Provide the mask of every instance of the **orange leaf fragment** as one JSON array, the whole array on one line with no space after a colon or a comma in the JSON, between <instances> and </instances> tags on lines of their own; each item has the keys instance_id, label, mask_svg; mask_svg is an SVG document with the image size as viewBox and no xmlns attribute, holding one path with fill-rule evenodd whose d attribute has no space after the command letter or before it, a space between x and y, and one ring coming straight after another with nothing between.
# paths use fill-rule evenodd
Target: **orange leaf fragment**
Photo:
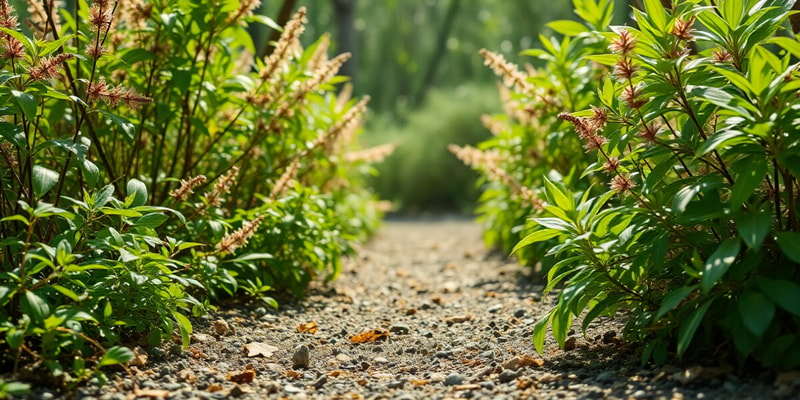
<instances>
[{"instance_id":1,"label":"orange leaf fragment","mask_svg":"<svg viewBox=\"0 0 800 400\"><path fill-rule=\"evenodd\" d=\"M215 383L211 383L206 389L206 391L212 393L222 391L224 388L220 385Z\"/></svg>"},{"instance_id":2,"label":"orange leaf fragment","mask_svg":"<svg viewBox=\"0 0 800 400\"><path fill-rule=\"evenodd\" d=\"M529 355L519 355L521 356L516 356L503 364L502 363L502 368L506 369L515 370L515 371L521 368L534 366L536 367L540 367L544 365L544 361L540 359L535 358Z\"/></svg>"},{"instance_id":3,"label":"orange leaf fragment","mask_svg":"<svg viewBox=\"0 0 800 400\"><path fill-rule=\"evenodd\" d=\"M352 343L362 343L373 342L379 340L386 340L390 335L389 331L381 328L377 328L369 331L364 332L351 336L349 340Z\"/></svg>"},{"instance_id":4,"label":"orange leaf fragment","mask_svg":"<svg viewBox=\"0 0 800 400\"><path fill-rule=\"evenodd\" d=\"M251 383L255 378L257 374L256 370L252 364L247 365L244 371L236 373L230 373L227 375L227 379L232 382L240 384Z\"/></svg>"},{"instance_id":5,"label":"orange leaf fragment","mask_svg":"<svg viewBox=\"0 0 800 400\"><path fill-rule=\"evenodd\" d=\"M317 332L318 330L318 325L315 321L311 321L300 325L297 327L297 331L301 333L306 332L313 334Z\"/></svg>"},{"instance_id":6,"label":"orange leaf fragment","mask_svg":"<svg viewBox=\"0 0 800 400\"><path fill-rule=\"evenodd\" d=\"M292 370L286 370L284 373L286 377L294 380L298 379L302 377L302 374L299 372Z\"/></svg>"},{"instance_id":7,"label":"orange leaf fragment","mask_svg":"<svg viewBox=\"0 0 800 400\"><path fill-rule=\"evenodd\" d=\"M279 350L277 347L260 342L252 342L242 346L246 353L248 357L258 357L256 356L270 357Z\"/></svg>"},{"instance_id":8,"label":"orange leaf fragment","mask_svg":"<svg viewBox=\"0 0 800 400\"><path fill-rule=\"evenodd\" d=\"M429 382L428 380L422 379L417 379L413 378L408 381L414 386L423 386L428 384Z\"/></svg>"}]
</instances>

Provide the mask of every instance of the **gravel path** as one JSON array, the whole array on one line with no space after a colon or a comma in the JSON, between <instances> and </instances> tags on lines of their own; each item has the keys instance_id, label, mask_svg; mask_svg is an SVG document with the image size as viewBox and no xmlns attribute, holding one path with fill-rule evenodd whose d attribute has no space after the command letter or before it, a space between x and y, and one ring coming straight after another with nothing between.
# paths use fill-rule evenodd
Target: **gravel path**
<instances>
[{"instance_id":1,"label":"gravel path","mask_svg":"<svg viewBox=\"0 0 800 400\"><path fill-rule=\"evenodd\" d=\"M142 365L130 367L134 378L124 372L113 377L109 386L81 388L76 398L131 399L135 380L140 398L193 399L429 399L607 398L666 399L724 398L733 399L797 398L800 374L750 376L726 366L688 366L640 367L637 354L618 339L619 321L605 320L596 322L585 336L577 331L568 352L548 343L544 356L537 355L531 341L534 321L550 307L552 298L541 299L541 282L531 281L527 270L500 256L487 254L480 237L480 226L463 219L389 221L345 268L341 278L328 286L314 286L306 300L283 304L279 312L260 307L224 309L196 323L192 346L183 352L178 348L156 349L141 357ZM36 398L61 398L43 388L36 390Z\"/></svg>"}]
</instances>

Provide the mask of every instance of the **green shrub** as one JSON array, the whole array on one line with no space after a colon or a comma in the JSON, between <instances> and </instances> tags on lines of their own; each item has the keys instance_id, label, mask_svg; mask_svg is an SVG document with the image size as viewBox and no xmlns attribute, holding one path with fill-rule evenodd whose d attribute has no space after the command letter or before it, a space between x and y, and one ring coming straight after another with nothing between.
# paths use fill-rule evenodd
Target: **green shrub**
<instances>
[{"instance_id":1,"label":"green shrub","mask_svg":"<svg viewBox=\"0 0 800 400\"><path fill-rule=\"evenodd\" d=\"M474 144L489 137L480 125L474 123L474 116L499 110L497 96L491 88L467 85L458 88L443 90L433 90L429 95L424 108L411 111L397 121L392 121L386 116L367 126L367 138L379 142L395 142L398 146L396 151L377 167L379 177L372 181L381 198L392 200L399 211L412 212L435 210L448 210L462 212L470 212L479 194L476 184L477 175L449 155L446 148L447 143Z\"/></svg>"},{"instance_id":2,"label":"green shrub","mask_svg":"<svg viewBox=\"0 0 800 400\"><path fill-rule=\"evenodd\" d=\"M7 370L45 371L59 383L69 387L94 375L103 378L98 368L127 362L133 355L124 345L134 340L155 345L171 340L176 331L184 348L192 331L189 316L202 314L219 297L242 296L277 305L268 292L285 289L299 295L315 275L333 278L338 274L341 257L375 228L380 215L361 179L373 150L359 150L356 139L367 100L350 99L346 89L336 96L337 70L349 55L327 59L327 36L303 50L297 39L303 30L304 8L287 24L272 55L257 61L247 27L251 23L274 25L267 17L250 15L257 2L225 0L201 3L188 1L82 2L58 15L30 1L30 31L17 31L17 18L7 1L0 1L0 98L4 106L0 111L0 237L0 364Z\"/></svg>"},{"instance_id":3,"label":"green shrub","mask_svg":"<svg viewBox=\"0 0 800 400\"><path fill-rule=\"evenodd\" d=\"M562 285L557 305L536 324L533 341L540 352L548 325L562 346L575 317L583 315L583 328L599 316L627 312L626 338L644 345L642 360L664 362L671 356L697 356L728 348L741 361L751 358L766 366L783 369L800 366L800 268L800 235L798 191L800 187L800 135L797 131L799 75L794 61L800 54L800 44L793 38L777 35L787 21L791 6L782 1L677 1L667 10L658 0L649 0L632 12L637 27L612 27L604 32L605 24L560 22L551 24L573 47L570 53L538 53L557 64L567 59L586 71L598 71L595 97L587 103L570 100L583 88L569 85L553 93L551 102L525 89L515 93L537 110L554 103L564 110L557 118L572 125L575 133L561 143L572 148L572 160L578 160L576 137L586 146L591 163L562 180L563 171L527 169L545 182L534 187L530 196L542 204L529 223L530 230L515 249L546 245L546 253L555 263L548 271L547 291ZM593 18L612 7L610 1L575 0L578 15ZM524 86L536 78L506 73ZM535 119L545 130L556 124L549 113L544 121ZM606 190L598 182L609 183Z\"/></svg>"}]
</instances>

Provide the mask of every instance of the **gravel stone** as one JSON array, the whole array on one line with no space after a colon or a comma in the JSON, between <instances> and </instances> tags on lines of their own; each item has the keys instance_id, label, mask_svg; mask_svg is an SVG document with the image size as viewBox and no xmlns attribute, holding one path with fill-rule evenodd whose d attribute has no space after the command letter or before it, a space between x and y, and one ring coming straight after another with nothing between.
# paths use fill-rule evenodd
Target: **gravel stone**
<instances>
[{"instance_id":1,"label":"gravel stone","mask_svg":"<svg viewBox=\"0 0 800 400\"><path fill-rule=\"evenodd\" d=\"M292 357L292 364L293 368L308 368L310 363L310 352L308 346L303 344L296 347Z\"/></svg>"},{"instance_id":2,"label":"gravel stone","mask_svg":"<svg viewBox=\"0 0 800 400\"><path fill-rule=\"evenodd\" d=\"M408 324L400 323L395 323L390 326L389 331L396 334L401 335L405 335L410 333L410 327Z\"/></svg>"},{"instance_id":3,"label":"gravel stone","mask_svg":"<svg viewBox=\"0 0 800 400\"><path fill-rule=\"evenodd\" d=\"M334 398L389 399L397 400L462 398L481 399L626 399L630 398L680 400L697 398L734 400L747 399L800 398L800 388L791 383L778 387L770 374L739 373L736 366L679 364L672 366L639 368L639 356L622 345L619 336L625 320L603 317L592 322L586 333L587 343L579 333L577 348L569 352L561 351L549 335L542 356L536 354L530 342L535 321L553 306L555 295L541 296L542 276L532 276L531 269L509 262L505 254L492 254L484 248L479 224L450 217L440 221L391 220L353 257L343 260L340 279L326 284L313 283L302 300L281 299L281 310L274 311L262 305L221 305L207 315L192 319L195 338L204 333L210 340L194 340L188 351L171 344L149 350L148 362L135 373L135 382L141 389L168 390L167 400L214 399L232 398L238 393L242 400L283 398L317 400ZM135 383L122 369L109 369L106 387L79 387L74 394L65 394L45 385L32 384L32 394L14 400L74 400L124 400ZM378 343L352 344L352 335L377 329L390 331L391 336ZM278 348L271 357L247 357L240 344L261 342ZM253 382L237 385L228 378L247 370L249 364L257 371ZM542 359L545 364L530 363L514 371L502 366L504 361ZM319 325L318 333L297 333L297 327L314 321ZM224 335L214 336L213 324L222 320L229 326ZM674 380L686 371L699 371L688 384ZM452 317L470 315L470 320L448 324ZM178 376L185 368L193 373L182 379ZM0 380L14 380L3 370Z\"/></svg>"},{"instance_id":4,"label":"gravel stone","mask_svg":"<svg viewBox=\"0 0 800 400\"><path fill-rule=\"evenodd\" d=\"M452 373L447 376L444 381L444 385L447 386L454 386L462 384L467 378L465 375L460 374L456 373Z\"/></svg>"}]
</instances>

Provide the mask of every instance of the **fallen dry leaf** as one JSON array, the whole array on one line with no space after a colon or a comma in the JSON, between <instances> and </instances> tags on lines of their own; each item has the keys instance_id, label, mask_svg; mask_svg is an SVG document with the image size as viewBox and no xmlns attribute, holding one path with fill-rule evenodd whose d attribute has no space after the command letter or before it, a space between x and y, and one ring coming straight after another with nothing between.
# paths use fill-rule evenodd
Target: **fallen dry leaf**
<instances>
[{"instance_id":1,"label":"fallen dry leaf","mask_svg":"<svg viewBox=\"0 0 800 400\"><path fill-rule=\"evenodd\" d=\"M170 392L166 390L148 389L137 389L134 393L137 397L160 398L164 398L170 395Z\"/></svg>"},{"instance_id":2,"label":"fallen dry leaf","mask_svg":"<svg viewBox=\"0 0 800 400\"><path fill-rule=\"evenodd\" d=\"M236 373L230 373L226 376L228 380L239 384L250 383L256 378L257 373L253 365L247 365L244 371Z\"/></svg>"},{"instance_id":3,"label":"fallen dry leaf","mask_svg":"<svg viewBox=\"0 0 800 400\"><path fill-rule=\"evenodd\" d=\"M205 353L200 350L193 347L190 347L186 349L192 354L190 354L193 358L200 359L204 359L208 357Z\"/></svg>"},{"instance_id":4,"label":"fallen dry leaf","mask_svg":"<svg viewBox=\"0 0 800 400\"><path fill-rule=\"evenodd\" d=\"M220 336L224 336L228 333L229 329L229 326L227 322L221 319L212 322L211 328L211 332L216 335Z\"/></svg>"},{"instance_id":5,"label":"fallen dry leaf","mask_svg":"<svg viewBox=\"0 0 800 400\"><path fill-rule=\"evenodd\" d=\"M493 291L487 291L484 296L488 298L493 298L497 297L497 293Z\"/></svg>"},{"instance_id":6,"label":"fallen dry leaf","mask_svg":"<svg viewBox=\"0 0 800 400\"><path fill-rule=\"evenodd\" d=\"M461 323L469 321L473 318L468 314L466 315L449 317L443 318L443 322L444 322L449 325L451 325L455 323Z\"/></svg>"},{"instance_id":7,"label":"fallen dry leaf","mask_svg":"<svg viewBox=\"0 0 800 400\"><path fill-rule=\"evenodd\" d=\"M132 359L128 363L129 366L143 367L146 365L148 358L147 353L140 348L136 346L133 350L134 355Z\"/></svg>"},{"instance_id":8,"label":"fallen dry leaf","mask_svg":"<svg viewBox=\"0 0 800 400\"><path fill-rule=\"evenodd\" d=\"M247 357L258 357L256 356L270 357L279 350L277 347L269 345L265 343L259 342L254 342L243 345L243 349L245 350Z\"/></svg>"},{"instance_id":9,"label":"fallen dry leaf","mask_svg":"<svg viewBox=\"0 0 800 400\"><path fill-rule=\"evenodd\" d=\"M428 380L422 379L417 379L413 378L408 381L414 386L423 386L428 384L429 382Z\"/></svg>"},{"instance_id":10,"label":"fallen dry leaf","mask_svg":"<svg viewBox=\"0 0 800 400\"><path fill-rule=\"evenodd\" d=\"M362 379L359 379L355 382L357 383L361 386L365 386L368 382L366 379L360 378Z\"/></svg>"},{"instance_id":11,"label":"fallen dry leaf","mask_svg":"<svg viewBox=\"0 0 800 400\"><path fill-rule=\"evenodd\" d=\"M531 386L535 386L533 380L527 377L521 377L517 378L517 389L520 390L524 390L530 388Z\"/></svg>"},{"instance_id":12,"label":"fallen dry leaf","mask_svg":"<svg viewBox=\"0 0 800 400\"><path fill-rule=\"evenodd\" d=\"M318 330L318 325L315 321L311 321L300 325L297 327L297 331L301 333L305 332L313 334L317 332Z\"/></svg>"},{"instance_id":13,"label":"fallen dry leaf","mask_svg":"<svg viewBox=\"0 0 800 400\"><path fill-rule=\"evenodd\" d=\"M410 309L406 309L405 312L406 315L413 315L417 314L418 310L415 308L408 308Z\"/></svg>"},{"instance_id":14,"label":"fallen dry leaf","mask_svg":"<svg viewBox=\"0 0 800 400\"><path fill-rule=\"evenodd\" d=\"M221 385L214 383L210 384L209 384L207 388L205 390L208 392L212 393L221 391L224 389Z\"/></svg>"},{"instance_id":15,"label":"fallen dry leaf","mask_svg":"<svg viewBox=\"0 0 800 400\"><path fill-rule=\"evenodd\" d=\"M196 382L196 376L193 370L189 368L185 368L177 372L177 378L179 382L186 382L191 384L195 382Z\"/></svg>"},{"instance_id":16,"label":"fallen dry leaf","mask_svg":"<svg viewBox=\"0 0 800 400\"><path fill-rule=\"evenodd\" d=\"M536 367L540 367L544 365L544 361L540 359L535 358L529 355L519 355L521 356L516 356L506 362L502 364L502 368L516 371L522 368L534 366Z\"/></svg>"},{"instance_id":17,"label":"fallen dry leaf","mask_svg":"<svg viewBox=\"0 0 800 400\"><path fill-rule=\"evenodd\" d=\"M349 339L351 343L362 343L373 342L379 340L386 340L390 335L389 331L379 328L377 328L372 330L364 332L351 336Z\"/></svg>"},{"instance_id":18,"label":"fallen dry leaf","mask_svg":"<svg viewBox=\"0 0 800 400\"><path fill-rule=\"evenodd\" d=\"M201 333L193 333L190 337L190 342L193 343L199 343L210 342L214 340L215 340L213 336L207 334Z\"/></svg>"},{"instance_id":19,"label":"fallen dry leaf","mask_svg":"<svg viewBox=\"0 0 800 400\"><path fill-rule=\"evenodd\" d=\"M453 387L453 390L456 391L478 390L482 389L481 388L480 385L476 384L464 384L462 385L457 385Z\"/></svg>"},{"instance_id":20,"label":"fallen dry leaf","mask_svg":"<svg viewBox=\"0 0 800 400\"><path fill-rule=\"evenodd\" d=\"M284 370L284 375L288 378L294 380L298 379L302 377L302 374L299 372L292 370L286 370L285 372Z\"/></svg>"},{"instance_id":21,"label":"fallen dry leaf","mask_svg":"<svg viewBox=\"0 0 800 400\"><path fill-rule=\"evenodd\" d=\"M564 350L566 351L570 351L575 349L576 347L576 338L574 337L570 337L565 341L564 346Z\"/></svg>"},{"instance_id":22,"label":"fallen dry leaf","mask_svg":"<svg viewBox=\"0 0 800 400\"><path fill-rule=\"evenodd\" d=\"M437 305L441 305L443 302L442 298L439 296L435 296L431 298L431 300L432 302Z\"/></svg>"}]
</instances>

